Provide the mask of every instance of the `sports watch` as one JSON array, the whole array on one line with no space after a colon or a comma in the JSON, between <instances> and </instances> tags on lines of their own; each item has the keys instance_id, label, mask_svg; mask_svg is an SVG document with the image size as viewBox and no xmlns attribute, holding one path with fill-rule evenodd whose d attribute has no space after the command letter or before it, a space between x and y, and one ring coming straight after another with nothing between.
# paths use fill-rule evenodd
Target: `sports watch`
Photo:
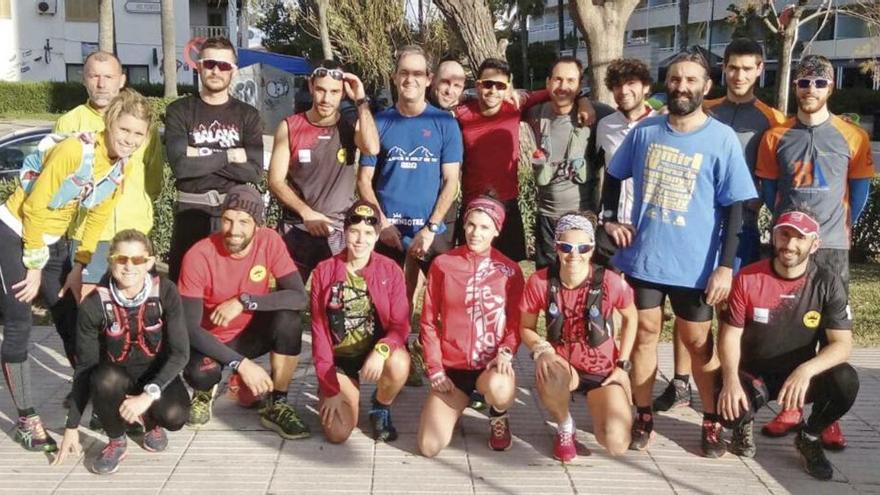
<instances>
[{"instance_id":1,"label":"sports watch","mask_svg":"<svg viewBox=\"0 0 880 495\"><path fill-rule=\"evenodd\" d=\"M625 360L621 359L616 362L616 366L624 371L628 373L631 372L632 368L632 364L630 360Z\"/></svg>"},{"instance_id":2,"label":"sports watch","mask_svg":"<svg viewBox=\"0 0 880 495\"><path fill-rule=\"evenodd\" d=\"M383 359L387 360L391 353L391 349L388 344L383 342L378 342L374 347L375 352L377 352Z\"/></svg>"},{"instance_id":3,"label":"sports watch","mask_svg":"<svg viewBox=\"0 0 880 495\"><path fill-rule=\"evenodd\" d=\"M149 396L150 396L153 401L158 401L161 397L161 388L157 384L153 383L148 383L150 384L145 385L143 391Z\"/></svg>"},{"instance_id":4,"label":"sports watch","mask_svg":"<svg viewBox=\"0 0 880 495\"><path fill-rule=\"evenodd\" d=\"M446 232L446 227L445 223L440 223L428 222L427 227L429 231L435 234L442 234Z\"/></svg>"},{"instance_id":5,"label":"sports watch","mask_svg":"<svg viewBox=\"0 0 880 495\"><path fill-rule=\"evenodd\" d=\"M255 311L258 306L256 302L252 300L251 295L246 293L241 293L238 298L240 303L244 306L245 310L250 311Z\"/></svg>"}]
</instances>

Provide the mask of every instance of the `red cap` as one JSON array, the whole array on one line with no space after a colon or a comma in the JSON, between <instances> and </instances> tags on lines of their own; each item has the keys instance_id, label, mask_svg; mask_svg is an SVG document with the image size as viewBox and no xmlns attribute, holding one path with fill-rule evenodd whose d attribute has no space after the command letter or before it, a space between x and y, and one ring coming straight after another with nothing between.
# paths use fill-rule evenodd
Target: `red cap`
<instances>
[{"instance_id":1,"label":"red cap","mask_svg":"<svg viewBox=\"0 0 880 495\"><path fill-rule=\"evenodd\" d=\"M779 216L773 228L775 229L783 226L787 226L795 229L805 236L812 235L819 236L819 223L806 213L795 211L789 211Z\"/></svg>"}]
</instances>

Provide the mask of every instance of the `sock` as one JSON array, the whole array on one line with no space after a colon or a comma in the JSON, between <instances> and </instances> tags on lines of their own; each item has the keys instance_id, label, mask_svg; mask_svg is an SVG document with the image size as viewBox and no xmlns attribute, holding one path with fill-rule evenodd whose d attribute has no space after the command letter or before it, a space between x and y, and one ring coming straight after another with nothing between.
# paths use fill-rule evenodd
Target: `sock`
<instances>
[{"instance_id":1,"label":"sock","mask_svg":"<svg viewBox=\"0 0 880 495\"><path fill-rule=\"evenodd\" d=\"M24 361L19 363L3 362L4 377L13 400L14 404L19 411L33 411L33 404L31 398L31 372L29 358Z\"/></svg>"},{"instance_id":2,"label":"sock","mask_svg":"<svg viewBox=\"0 0 880 495\"><path fill-rule=\"evenodd\" d=\"M373 410L382 409L388 409L390 408L390 404L384 404L378 401L377 397L377 393L375 390L371 398L372 406Z\"/></svg>"},{"instance_id":3,"label":"sock","mask_svg":"<svg viewBox=\"0 0 880 495\"><path fill-rule=\"evenodd\" d=\"M652 406L637 406L637 414L639 419L645 426L645 431L650 432L653 430L653 417Z\"/></svg>"},{"instance_id":4,"label":"sock","mask_svg":"<svg viewBox=\"0 0 880 495\"><path fill-rule=\"evenodd\" d=\"M569 413L566 418L558 424L557 428L559 433L574 433L575 429L575 425L573 419Z\"/></svg>"},{"instance_id":5,"label":"sock","mask_svg":"<svg viewBox=\"0 0 880 495\"><path fill-rule=\"evenodd\" d=\"M286 390L282 391L272 390L271 397L272 403L281 402L287 402L287 397L288 393Z\"/></svg>"},{"instance_id":6,"label":"sock","mask_svg":"<svg viewBox=\"0 0 880 495\"><path fill-rule=\"evenodd\" d=\"M489 410L489 416L492 417L498 417L502 416L506 414L506 411L499 411L493 406L491 406Z\"/></svg>"},{"instance_id":7,"label":"sock","mask_svg":"<svg viewBox=\"0 0 880 495\"><path fill-rule=\"evenodd\" d=\"M706 421L710 421L714 423L720 422L721 418L720 417L717 413L714 413L704 412L703 416L703 420Z\"/></svg>"},{"instance_id":8,"label":"sock","mask_svg":"<svg viewBox=\"0 0 880 495\"><path fill-rule=\"evenodd\" d=\"M35 410L32 406L28 408L24 409L18 409L19 418L20 417L24 418L35 414Z\"/></svg>"},{"instance_id":9,"label":"sock","mask_svg":"<svg viewBox=\"0 0 880 495\"><path fill-rule=\"evenodd\" d=\"M686 385L689 385L690 375L686 374L676 374L678 373L674 374L674 380L678 380L682 382Z\"/></svg>"},{"instance_id":10,"label":"sock","mask_svg":"<svg viewBox=\"0 0 880 495\"><path fill-rule=\"evenodd\" d=\"M819 440L819 435L815 435L807 432L806 430L802 430L802 434L805 439L809 441L814 442Z\"/></svg>"}]
</instances>

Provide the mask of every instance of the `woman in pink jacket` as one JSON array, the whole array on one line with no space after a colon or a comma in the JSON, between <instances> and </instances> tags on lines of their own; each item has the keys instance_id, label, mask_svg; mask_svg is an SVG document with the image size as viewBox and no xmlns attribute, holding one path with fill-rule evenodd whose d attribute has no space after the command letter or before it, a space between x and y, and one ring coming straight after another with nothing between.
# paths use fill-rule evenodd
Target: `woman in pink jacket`
<instances>
[{"instance_id":1,"label":"woman in pink jacket","mask_svg":"<svg viewBox=\"0 0 880 495\"><path fill-rule=\"evenodd\" d=\"M464 218L466 244L437 257L430 267L421 317L420 340L423 346L427 373L431 383L431 390L422 411L418 435L418 447L424 456L433 457L450 443L456 422L468 404L471 393L476 390L482 393L490 407L490 429L489 446L494 450L508 450L512 444L507 413L515 398L514 372L511 362L519 343L519 300L525 282L519 266L492 247L492 240L498 236L505 214L503 204L491 198L479 197L468 203Z\"/></svg>"},{"instance_id":2,"label":"woman in pink jacket","mask_svg":"<svg viewBox=\"0 0 880 495\"><path fill-rule=\"evenodd\" d=\"M374 439L393 442L398 436L391 420L390 406L402 388L409 373L410 359L405 343L410 330L410 314L403 272L393 260L373 252L379 231L379 209L369 202L359 200L347 212L344 222L346 250L320 263L311 276L312 351L319 387L321 422L326 438L333 443L345 442L358 422L360 382L377 383L369 415Z\"/></svg>"}]
</instances>

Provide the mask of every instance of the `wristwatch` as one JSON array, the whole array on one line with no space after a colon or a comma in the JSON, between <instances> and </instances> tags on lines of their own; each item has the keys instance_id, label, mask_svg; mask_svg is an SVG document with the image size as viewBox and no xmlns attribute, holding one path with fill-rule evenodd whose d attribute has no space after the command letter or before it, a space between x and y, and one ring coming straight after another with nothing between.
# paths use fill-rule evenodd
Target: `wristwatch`
<instances>
[{"instance_id":1,"label":"wristwatch","mask_svg":"<svg viewBox=\"0 0 880 495\"><path fill-rule=\"evenodd\" d=\"M354 101L356 107L359 107L364 104L368 104L369 102L369 98L367 97L363 97L365 98L361 98Z\"/></svg>"},{"instance_id":2,"label":"wristwatch","mask_svg":"<svg viewBox=\"0 0 880 495\"><path fill-rule=\"evenodd\" d=\"M374 347L375 352L380 355L383 359L387 360L391 353L391 349L388 344L383 342L378 342Z\"/></svg>"},{"instance_id":3,"label":"wristwatch","mask_svg":"<svg viewBox=\"0 0 880 495\"><path fill-rule=\"evenodd\" d=\"M237 371L237 370L241 364L241 360L234 360L229 362L227 366L233 371Z\"/></svg>"},{"instance_id":4,"label":"wristwatch","mask_svg":"<svg viewBox=\"0 0 880 495\"><path fill-rule=\"evenodd\" d=\"M256 301L253 301L250 294L245 293L241 293L238 298L240 303L244 306L245 310L250 311L255 311L258 305L257 305Z\"/></svg>"},{"instance_id":5,"label":"wristwatch","mask_svg":"<svg viewBox=\"0 0 880 495\"><path fill-rule=\"evenodd\" d=\"M145 385L143 391L155 401L159 400L161 397L161 388L157 384L153 383L148 383L150 384Z\"/></svg>"},{"instance_id":6,"label":"wristwatch","mask_svg":"<svg viewBox=\"0 0 880 495\"><path fill-rule=\"evenodd\" d=\"M632 364L630 360L619 360L616 362L616 366L624 371L628 373L631 372L632 368Z\"/></svg>"},{"instance_id":7,"label":"wristwatch","mask_svg":"<svg viewBox=\"0 0 880 495\"><path fill-rule=\"evenodd\" d=\"M429 231L435 234L442 234L446 232L446 227L445 223L440 223L428 222L427 227Z\"/></svg>"}]
</instances>

